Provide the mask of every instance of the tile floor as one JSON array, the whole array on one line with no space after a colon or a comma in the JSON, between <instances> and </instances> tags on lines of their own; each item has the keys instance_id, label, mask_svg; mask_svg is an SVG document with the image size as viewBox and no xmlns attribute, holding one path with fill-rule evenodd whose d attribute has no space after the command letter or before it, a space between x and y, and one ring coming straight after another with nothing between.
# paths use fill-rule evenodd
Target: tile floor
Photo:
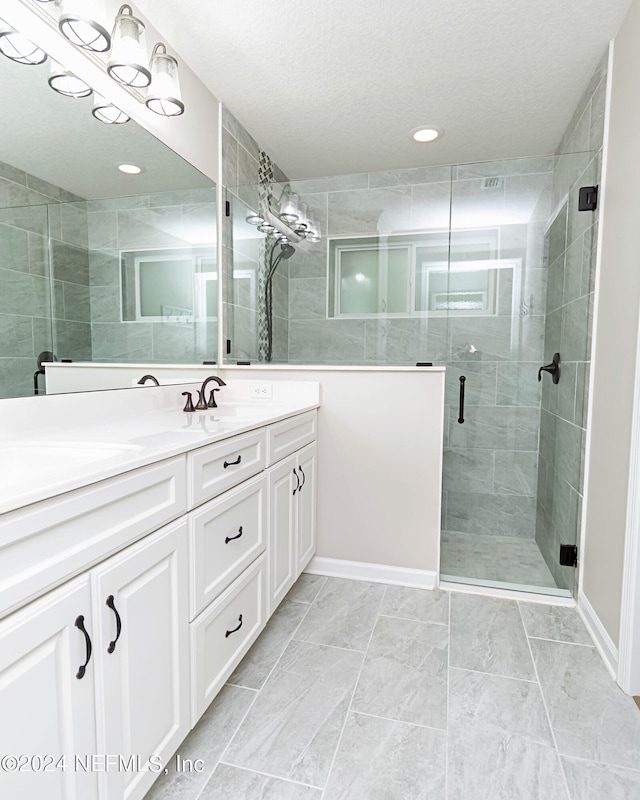
<instances>
[{"instance_id":1,"label":"tile floor","mask_svg":"<svg viewBox=\"0 0 640 800\"><path fill-rule=\"evenodd\" d=\"M535 540L516 537L496 536L443 531L441 541L441 572L446 575L510 584L556 588L556 583L545 561Z\"/></svg>"},{"instance_id":2,"label":"tile floor","mask_svg":"<svg viewBox=\"0 0 640 800\"><path fill-rule=\"evenodd\" d=\"M145 800L535 800L640 800L640 709L614 684L574 609L440 591L428 591L302 574L262 634L178 752L184 758L203 759L204 772L171 774L157 782Z\"/></svg>"}]
</instances>

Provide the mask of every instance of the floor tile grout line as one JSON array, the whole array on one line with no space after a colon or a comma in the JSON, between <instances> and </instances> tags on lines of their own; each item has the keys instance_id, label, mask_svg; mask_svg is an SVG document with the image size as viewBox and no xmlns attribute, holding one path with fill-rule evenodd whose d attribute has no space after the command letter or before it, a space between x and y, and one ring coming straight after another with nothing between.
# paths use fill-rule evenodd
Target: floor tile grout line
<instances>
[{"instance_id":1,"label":"floor tile grout line","mask_svg":"<svg viewBox=\"0 0 640 800\"><path fill-rule=\"evenodd\" d=\"M552 643L571 645L575 646L588 648L595 649L595 644L590 644L575 642L570 642L565 640L559 639L551 639L547 637L528 635L527 636L528 639L533 639L541 641L554 642Z\"/></svg>"},{"instance_id":2,"label":"floor tile grout line","mask_svg":"<svg viewBox=\"0 0 640 800\"><path fill-rule=\"evenodd\" d=\"M233 683L229 681L227 681L224 685L245 690L255 692L253 693L257 693L261 690L253 687L245 686L241 684Z\"/></svg>"},{"instance_id":3,"label":"floor tile grout line","mask_svg":"<svg viewBox=\"0 0 640 800\"><path fill-rule=\"evenodd\" d=\"M448 622L447 626L448 632L447 661L447 685L446 708L445 750L445 783L444 800L447 800L449 793L449 753L450 703L450 688L451 668L450 664L451 658L451 623L452 597L450 593L448 600Z\"/></svg>"},{"instance_id":4,"label":"floor tile grout line","mask_svg":"<svg viewBox=\"0 0 640 800\"><path fill-rule=\"evenodd\" d=\"M552 740L566 791L566 797L571 800L571 794L560 754L554 729L552 723L546 700L543 692L541 683L530 640L526 633L526 627L520 604L520 600L516 602L518 610L525 634L525 637L536 677L538 688L547 719Z\"/></svg>"},{"instance_id":5,"label":"floor tile grout line","mask_svg":"<svg viewBox=\"0 0 640 800\"><path fill-rule=\"evenodd\" d=\"M460 666L452 665L448 669L460 670L477 674L504 679L530 683L537 683L537 679L520 678L499 673L492 673Z\"/></svg>"},{"instance_id":6,"label":"floor tile grout line","mask_svg":"<svg viewBox=\"0 0 640 800\"><path fill-rule=\"evenodd\" d=\"M640 767L636 769L636 768L614 764L607 762L590 759L566 753L559 752L561 759L564 758L576 760L588 764L595 764L599 766L612 768L622 770L627 770L634 773L640 774Z\"/></svg>"},{"instance_id":7,"label":"floor tile grout line","mask_svg":"<svg viewBox=\"0 0 640 800\"><path fill-rule=\"evenodd\" d=\"M303 643L317 645L317 646L340 650L347 652L354 653L358 653L362 654L367 651L358 649L342 647L336 645L332 645L307 639L296 638L295 635L291 639Z\"/></svg>"},{"instance_id":8,"label":"floor tile grout line","mask_svg":"<svg viewBox=\"0 0 640 800\"><path fill-rule=\"evenodd\" d=\"M447 627L449 622L436 622L431 620L417 619L413 617L403 616L395 614L385 614L381 613L377 615L379 617L395 619L399 619L405 621L421 623L426 624L437 625L441 627Z\"/></svg>"},{"instance_id":9,"label":"floor tile grout line","mask_svg":"<svg viewBox=\"0 0 640 800\"><path fill-rule=\"evenodd\" d=\"M279 663L284 653L291 642L298 628L310 610L311 606L310 604L289 638L280 655L269 672L262 685L259 690L251 689L248 690L254 692L254 697L238 725L235 729L227 744L221 754L212 773L195 800L199 799L214 773L218 765L223 762L225 756L240 728L248 716L253 706L257 701L259 695ZM238 688L247 689L250 687L239 687Z\"/></svg>"},{"instance_id":10,"label":"floor tile grout line","mask_svg":"<svg viewBox=\"0 0 640 800\"><path fill-rule=\"evenodd\" d=\"M230 762L226 762L220 759L219 764L223 764L234 768L277 780L283 781L295 785L302 786L316 790L323 791L321 787L312 784L308 784L278 775L257 770L253 768L245 766L239 766Z\"/></svg>"},{"instance_id":11,"label":"floor tile grout line","mask_svg":"<svg viewBox=\"0 0 640 800\"><path fill-rule=\"evenodd\" d=\"M362 711L352 707L349 712L362 716L365 716L397 724L408 725L419 728L435 731L441 733L446 733L446 729L440 728L434 726L424 725L420 723L411 722L406 720L383 716Z\"/></svg>"},{"instance_id":12,"label":"floor tile grout line","mask_svg":"<svg viewBox=\"0 0 640 800\"><path fill-rule=\"evenodd\" d=\"M378 609L363 656L360 668L352 690L350 701L345 716L340 734L333 755L329 770L328 770L322 797L324 798L338 754L352 707L353 701L359 682L376 626L388 587L384 584L384 590L381 596Z\"/></svg>"}]
</instances>

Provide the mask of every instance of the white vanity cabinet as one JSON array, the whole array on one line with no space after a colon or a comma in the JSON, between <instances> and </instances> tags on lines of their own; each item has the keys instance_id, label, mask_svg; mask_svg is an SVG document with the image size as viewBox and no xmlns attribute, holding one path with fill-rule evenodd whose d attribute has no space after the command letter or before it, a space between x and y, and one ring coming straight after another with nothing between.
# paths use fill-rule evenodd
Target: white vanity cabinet
<instances>
[{"instance_id":1,"label":"white vanity cabinet","mask_svg":"<svg viewBox=\"0 0 640 800\"><path fill-rule=\"evenodd\" d=\"M16 510L0 515L0 549L8 564L0 570L0 614L8 614L0 623L0 755L66 757L66 768L44 772L0 772L0 797L28 800L141 800L263 629L268 619L315 551L315 446L317 414L315 410L292 416ZM107 754L120 760L105 764Z\"/></svg>"},{"instance_id":2,"label":"white vanity cabinet","mask_svg":"<svg viewBox=\"0 0 640 800\"><path fill-rule=\"evenodd\" d=\"M0 797L30 800L95 800L98 796L97 773L76 768L75 758L96 753L96 731L93 657L89 659L86 670L81 670L87 661L88 647L94 647L90 582L87 576L69 582L0 623L0 756L5 757L5 766L0 772ZM11 755L20 760L16 771L9 771Z\"/></svg>"},{"instance_id":3,"label":"white vanity cabinet","mask_svg":"<svg viewBox=\"0 0 640 800\"><path fill-rule=\"evenodd\" d=\"M171 524L108 560L91 572L94 607L95 672L98 718L97 745L98 753L119 754L127 762L133 757L141 762L131 769L111 769L101 774L103 797L133 800L143 797L157 776L156 765L149 768L147 763L150 756L158 756L164 767L190 729L189 694L188 562L187 523L183 520Z\"/></svg>"}]
</instances>

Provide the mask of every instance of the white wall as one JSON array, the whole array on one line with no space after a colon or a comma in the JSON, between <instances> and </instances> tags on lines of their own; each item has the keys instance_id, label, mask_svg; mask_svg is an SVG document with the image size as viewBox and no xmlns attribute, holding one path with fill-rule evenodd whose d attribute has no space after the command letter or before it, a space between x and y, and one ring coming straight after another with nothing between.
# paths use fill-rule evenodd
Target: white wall
<instances>
[{"instance_id":1,"label":"white wall","mask_svg":"<svg viewBox=\"0 0 640 800\"><path fill-rule=\"evenodd\" d=\"M619 643L621 597L627 512L631 429L633 412L635 371L640 301L640 245L637 232L640 218L640 164L638 136L640 119L640 0L635 0L614 42L610 78L610 103L608 132L604 153L604 200L601 213L600 248L596 296L595 346L593 359L590 434L586 488L585 531L582 555L582 592L616 648Z\"/></svg>"},{"instance_id":2,"label":"white wall","mask_svg":"<svg viewBox=\"0 0 640 800\"><path fill-rule=\"evenodd\" d=\"M144 372L151 372L160 380L194 378L214 373L228 380L314 381L320 384L320 406L318 426L318 557L398 568L397 578L421 585L435 585L439 564L439 555L445 370L441 368L289 367L185 367L161 365L58 365L47 369L47 391L132 386ZM379 575L389 581L393 571L379 570ZM176 404L183 401L176 386ZM375 579L375 568L365 575Z\"/></svg>"},{"instance_id":3,"label":"white wall","mask_svg":"<svg viewBox=\"0 0 640 800\"><path fill-rule=\"evenodd\" d=\"M150 111L125 88L107 76L104 66L107 55L89 54L75 47L47 23L48 4L37 3L32 0L2 0L0 15L8 24L22 32L59 62L65 66L124 111L143 127L214 181L219 182L219 102L204 85L183 59L151 24L134 8L135 13L146 23L147 43L149 50L158 42L164 41L170 54L178 58L180 85L186 112L179 117L165 118ZM121 4L119 0L105 0L113 20Z\"/></svg>"}]
</instances>

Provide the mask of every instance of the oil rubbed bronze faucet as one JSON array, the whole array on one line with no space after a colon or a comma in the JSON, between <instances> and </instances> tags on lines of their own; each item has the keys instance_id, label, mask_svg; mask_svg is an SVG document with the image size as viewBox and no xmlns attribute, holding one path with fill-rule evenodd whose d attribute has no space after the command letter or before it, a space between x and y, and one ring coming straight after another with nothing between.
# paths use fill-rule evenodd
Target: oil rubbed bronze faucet
<instances>
[{"instance_id":1,"label":"oil rubbed bronze faucet","mask_svg":"<svg viewBox=\"0 0 640 800\"><path fill-rule=\"evenodd\" d=\"M159 387L159 383L158 381L153 375L149 374L142 376L142 378L137 382L139 386L140 385L144 385L147 380L149 380L154 384Z\"/></svg>"},{"instance_id":2,"label":"oil rubbed bronze faucet","mask_svg":"<svg viewBox=\"0 0 640 800\"><path fill-rule=\"evenodd\" d=\"M221 386L226 386L226 383L220 378L216 376L210 376L205 379L199 392L199 398L195 408L197 410L207 410L207 408L217 408L217 404L215 400L214 393L215 391L219 391ZM205 398L206 396L206 388L210 381L217 381L218 387L211 390L208 403Z\"/></svg>"}]
</instances>

